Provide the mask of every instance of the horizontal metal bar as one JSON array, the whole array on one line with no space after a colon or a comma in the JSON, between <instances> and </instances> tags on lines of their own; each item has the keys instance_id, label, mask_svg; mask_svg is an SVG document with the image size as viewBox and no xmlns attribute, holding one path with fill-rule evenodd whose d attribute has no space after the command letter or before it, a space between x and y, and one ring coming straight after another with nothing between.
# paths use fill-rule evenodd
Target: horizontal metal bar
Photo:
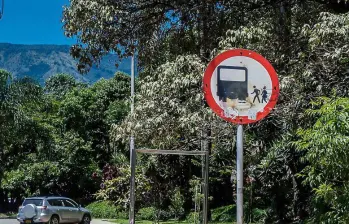
<instances>
[{"instance_id":1,"label":"horizontal metal bar","mask_svg":"<svg viewBox=\"0 0 349 224\"><path fill-rule=\"evenodd\" d=\"M148 149L136 149L136 152L146 154L164 154L181 155L205 155L209 152L205 151L192 151L174 150L166 150Z\"/></svg>"}]
</instances>

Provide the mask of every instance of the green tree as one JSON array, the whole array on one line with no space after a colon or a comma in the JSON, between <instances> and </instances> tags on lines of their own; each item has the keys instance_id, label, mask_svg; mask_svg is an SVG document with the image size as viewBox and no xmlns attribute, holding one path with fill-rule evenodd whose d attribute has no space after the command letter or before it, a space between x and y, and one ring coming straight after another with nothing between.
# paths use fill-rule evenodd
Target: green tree
<instances>
[{"instance_id":1,"label":"green tree","mask_svg":"<svg viewBox=\"0 0 349 224\"><path fill-rule=\"evenodd\" d=\"M77 82L75 78L71 75L67 74L58 74L51 77L47 80L45 82L45 92L54 96L58 98L58 99L62 99L64 96L66 94L74 88L79 86L84 87L88 86L87 85L82 83Z\"/></svg>"},{"instance_id":2,"label":"green tree","mask_svg":"<svg viewBox=\"0 0 349 224\"><path fill-rule=\"evenodd\" d=\"M13 80L11 74L4 70L0 70L0 126L1 130L0 135L0 162L2 165L0 169L0 182L3 180L5 172L12 169L20 164L23 158L25 158L28 153L34 152L37 147L45 148L50 144L46 137L47 137L46 130L40 127L35 120L31 118L31 113L39 108L40 103L42 99L42 89L38 84L27 78L17 79ZM9 191L5 189L0 185L0 203L3 204L6 210L8 201L7 199Z\"/></svg>"},{"instance_id":3,"label":"green tree","mask_svg":"<svg viewBox=\"0 0 349 224\"><path fill-rule=\"evenodd\" d=\"M176 220L179 220L184 214L184 203L185 201L183 196L180 191L180 188L177 187L173 192L171 198L171 204L170 208L175 217Z\"/></svg>"},{"instance_id":4,"label":"green tree","mask_svg":"<svg viewBox=\"0 0 349 224\"><path fill-rule=\"evenodd\" d=\"M96 198L103 200L111 200L117 205L123 208L127 209L129 202L130 186L129 181L131 176L130 167L125 164L121 167L116 168L115 172L114 177L110 178L108 177L104 178L101 189L96 193ZM151 188L151 183L149 179L142 173L141 169L138 168L136 172L135 183L136 181L136 201L138 207L146 205L149 197L149 192Z\"/></svg>"},{"instance_id":5,"label":"green tree","mask_svg":"<svg viewBox=\"0 0 349 224\"><path fill-rule=\"evenodd\" d=\"M7 204L7 197L17 198L18 203L23 197L41 194L62 194L80 200L91 200L93 195L99 188L102 179L97 176L102 166L111 159L112 151L109 144L109 129L111 124L119 122L128 112L127 102L129 91L129 77L119 73L111 80L102 80L94 85L90 86L80 84L68 75L62 75L53 76L47 83L46 91L35 83L28 79L12 80L10 74L4 71L0 71L1 77L1 121L0 145L1 149L0 158L2 166L0 170L1 204Z\"/></svg>"},{"instance_id":6,"label":"green tree","mask_svg":"<svg viewBox=\"0 0 349 224\"><path fill-rule=\"evenodd\" d=\"M302 170L301 174L304 178L304 183L309 184L314 192L313 202L314 206L312 210L312 223L345 223L349 221L349 218L347 213L349 197L348 193L349 181L348 147L349 145L349 98L337 98L339 97L327 98L322 97L312 103L313 108L306 111L311 120L315 119L315 123L307 128L301 129L297 132L301 139L295 143L298 149L305 152L303 159L307 162L307 166Z\"/></svg>"}]
</instances>

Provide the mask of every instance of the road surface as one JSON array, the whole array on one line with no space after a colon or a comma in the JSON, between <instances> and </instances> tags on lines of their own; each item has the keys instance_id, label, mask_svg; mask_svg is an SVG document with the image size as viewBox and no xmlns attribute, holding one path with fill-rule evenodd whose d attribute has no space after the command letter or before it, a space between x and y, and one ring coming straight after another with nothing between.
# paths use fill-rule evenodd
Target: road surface
<instances>
[{"instance_id":1,"label":"road surface","mask_svg":"<svg viewBox=\"0 0 349 224\"><path fill-rule=\"evenodd\" d=\"M19 222L15 219L0 219L0 224L19 224ZM91 224L111 224L108 222L96 219L94 220L92 220Z\"/></svg>"}]
</instances>

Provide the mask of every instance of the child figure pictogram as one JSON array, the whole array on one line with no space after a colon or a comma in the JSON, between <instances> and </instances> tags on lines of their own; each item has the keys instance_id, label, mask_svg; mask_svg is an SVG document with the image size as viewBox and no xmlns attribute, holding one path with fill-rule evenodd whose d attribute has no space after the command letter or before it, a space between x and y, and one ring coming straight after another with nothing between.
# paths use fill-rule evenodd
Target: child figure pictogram
<instances>
[{"instance_id":1,"label":"child figure pictogram","mask_svg":"<svg viewBox=\"0 0 349 224\"><path fill-rule=\"evenodd\" d=\"M264 86L261 94L262 96L262 104L264 100L265 103L267 103L267 99L268 93L266 89L266 86Z\"/></svg>"}]
</instances>

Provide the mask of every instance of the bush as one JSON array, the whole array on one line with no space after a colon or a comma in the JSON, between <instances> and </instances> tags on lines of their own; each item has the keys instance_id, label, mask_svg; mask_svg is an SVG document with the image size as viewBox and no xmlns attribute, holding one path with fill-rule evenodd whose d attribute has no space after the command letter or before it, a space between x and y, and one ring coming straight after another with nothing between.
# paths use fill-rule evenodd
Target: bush
<instances>
[{"instance_id":1,"label":"bush","mask_svg":"<svg viewBox=\"0 0 349 224\"><path fill-rule=\"evenodd\" d=\"M91 212L93 217L96 218L115 219L126 219L129 217L128 216L127 212L123 209L114 205L112 202L108 201L98 201L92 203L85 208L89 209Z\"/></svg>"},{"instance_id":2,"label":"bush","mask_svg":"<svg viewBox=\"0 0 349 224\"><path fill-rule=\"evenodd\" d=\"M144 208L141 208L138 212L136 216L137 219L144 220L154 220L156 216L156 209L153 207L148 207Z\"/></svg>"},{"instance_id":3,"label":"bush","mask_svg":"<svg viewBox=\"0 0 349 224\"><path fill-rule=\"evenodd\" d=\"M189 223L200 223L201 221L201 213L199 212L192 212L187 216L186 221Z\"/></svg>"},{"instance_id":4,"label":"bush","mask_svg":"<svg viewBox=\"0 0 349 224\"><path fill-rule=\"evenodd\" d=\"M211 210L212 221L219 222L229 222L236 221L236 205L227 205L229 206L225 206L213 209L214 210Z\"/></svg>"},{"instance_id":5,"label":"bush","mask_svg":"<svg viewBox=\"0 0 349 224\"><path fill-rule=\"evenodd\" d=\"M231 222L236 221L236 205L228 205L211 210L212 214L212 221L217 222ZM264 222L265 218L266 218L267 214L266 210L255 208L252 210L253 222L257 223ZM244 216L245 214L245 220L249 219L248 218L247 215L247 208L245 205L244 209L245 211Z\"/></svg>"},{"instance_id":6,"label":"bush","mask_svg":"<svg viewBox=\"0 0 349 224\"><path fill-rule=\"evenodd\" d=\"M259 222L264 223L265 220L267 216L267 214L266 210L256 208L252 210L253 220L255 222Z\"/></svg>"},{"instance_id":7,"label":"bush","mask_svg":"<svg viewBox=\"0 0 349 224\"><path fill-rule=\"evenodd\" d=\"M156 214L157 220L166 221L170 219L175 217L175 215L170 212L172 211L166 210L160 209L162 210L157 210L155 214Z\"/></svg>"},{"instance_id":8,"label":"bush","mask_svg":"<svg viewBox=\"0 0 349 224\"><path fill-rule=\"evenodd\" d=\"M151 221L158 220L165 221L170 219L174 217L174 216L170 211L166 210L157 210L156 208L152 207L146 207L140 209L137 214L136 217L137 220L146 220Z\"/></svg>"}]
</instances>

